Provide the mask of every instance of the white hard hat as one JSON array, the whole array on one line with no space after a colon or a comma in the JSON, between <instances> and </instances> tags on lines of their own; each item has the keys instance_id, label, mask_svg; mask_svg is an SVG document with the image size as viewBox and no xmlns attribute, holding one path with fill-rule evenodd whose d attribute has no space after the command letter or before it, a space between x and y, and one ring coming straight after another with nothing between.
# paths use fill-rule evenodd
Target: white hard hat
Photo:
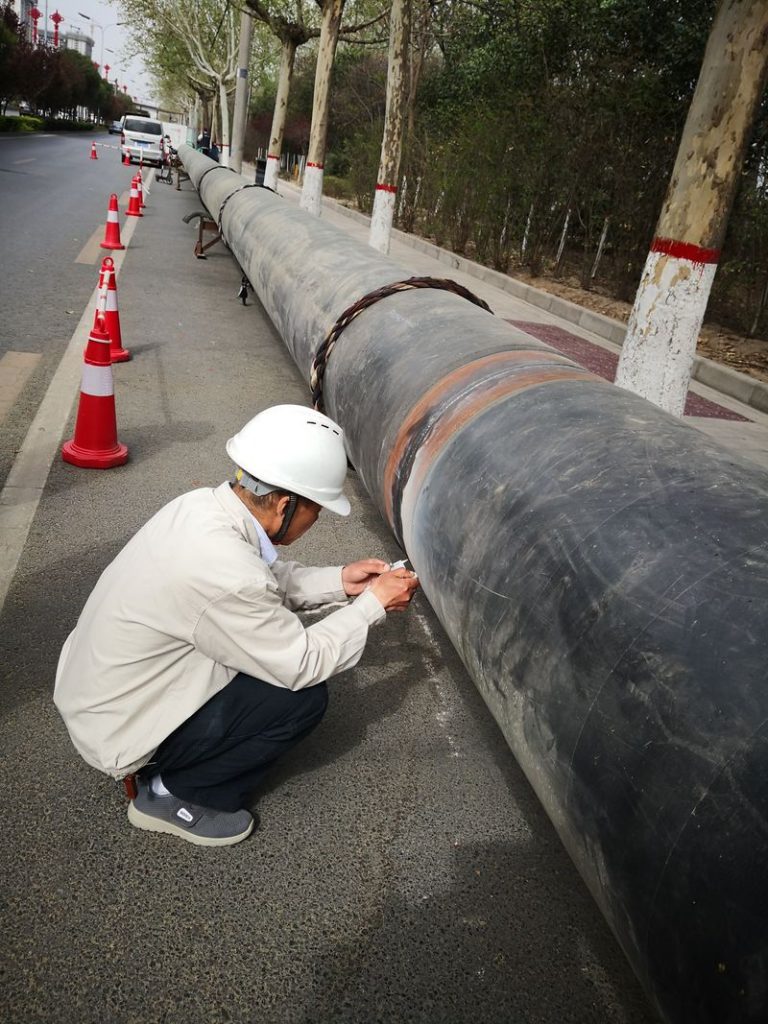
<instances>
[{"instance_id":1,"label":"white hard hat","mask_svg":"<svg viewBox=\"0 0 768 1024\"><path fill-rule=\"evenodd\" d=\"M307 407L295 405L279 405L264 410L248 422L226 445L226 451L233 462L257 481L303 496L342 516L350 514L350 504L343 491L347 467L347 458L342 429L328 417Z\"/></svg>"}]
</instances>

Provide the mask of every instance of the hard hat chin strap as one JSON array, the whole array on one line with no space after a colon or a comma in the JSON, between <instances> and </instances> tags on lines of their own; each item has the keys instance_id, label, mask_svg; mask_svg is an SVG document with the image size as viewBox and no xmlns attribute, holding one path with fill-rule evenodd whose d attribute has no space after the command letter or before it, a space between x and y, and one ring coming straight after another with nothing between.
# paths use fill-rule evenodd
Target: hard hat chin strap
<instances>
[{"instance_id":1,"label":"hard hat chin strap","mask_svg":"<svg viewBox=\"0 0 768 1024\"><path fill-rule=\"evenodd\" d=\"M279 543L283 538L287 532L290 526L298 505L298 497L294 494L290 494L289 499L289 503L286 509L281 527L275 536L271 538L273 543Z\"/></svg>"},{"instance_id":2,"label":"hard hat chin strap","mask_svg":"<svg viewBox=\"0 0 768 1024\"><path fill-rule=\"evenodd\" d=\"M281 489L280 488L258 480L239 467L236 472L234 481L256 496L262 497ZM285 512L281 526L276 535L270 538L275 543L279 543L283 538L289 529L298 505L298 496L290 492L286 492L289 498L289 502Z\"/></svg>"}]
</instances>

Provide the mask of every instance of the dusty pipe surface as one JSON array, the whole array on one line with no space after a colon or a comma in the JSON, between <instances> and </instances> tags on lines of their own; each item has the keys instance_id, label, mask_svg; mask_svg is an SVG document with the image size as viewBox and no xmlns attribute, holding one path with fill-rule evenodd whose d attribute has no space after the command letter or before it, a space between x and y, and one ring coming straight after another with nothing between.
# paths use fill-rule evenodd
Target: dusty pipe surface
<instances>
[{"instance_id":1,"label":"dusty pipe surface","mask_svg":"<svg viewBox=\"0 0 768 1024\"><path fill-rule=\"evenodd\" d=\"M675 1022L764 1022L768 1011L768 814L768 622L768 474L638 397L613 386L459 297L439 291L411 291L386 298L362 313L339 338L325 377L326 410L343 425L357 472L417 570L426 594L648 993L667 1020ZM212 217L221 220L226 239L305 376L316 350L341 311L372 289L410 276L397 264L259 188L239 189L243 181L185 146L180 154Z\"/></svg>"}]
</instances>

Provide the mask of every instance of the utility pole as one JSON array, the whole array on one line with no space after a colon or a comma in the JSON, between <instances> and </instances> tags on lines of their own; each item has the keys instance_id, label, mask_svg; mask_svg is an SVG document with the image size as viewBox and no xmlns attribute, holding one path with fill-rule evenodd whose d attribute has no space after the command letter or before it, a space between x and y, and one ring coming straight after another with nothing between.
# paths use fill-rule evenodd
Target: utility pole
<instances>
[{"instance_id":1,"label":"utility pole","mask_svg":"<svg viewBox=\"0 0 768 1024\"><path fill-rule=\"evenodd\" d=\"M248 111L248 81L253 29L253 17L244 9L241 14L238 64L236 82L232 140L229 165L237 174L241 172Z\"/></svg>"},{"instance_id":2,"label":"utility pole","mask_svg":"<svg viewBox=\"0 0 768 1024\"><path fill-rule=\"evenodd\" d=\"M681 140L673 173L632 311L616 377L616 384L647 398L665 410L681 417L683 413L698 336L718 263L729 216L752 127L763 92L768 66L768 0L722 0L712 27L698 81Z\"/></svg>"},{"instance_id":3,"label":"utility pole","mask_svg":"<svg viewBox=\"0 0 768 1024\"><path fill-rule=\"evenodd\" d=\"M389 251L392 225L394 216L403 137L410 37L410 0L393 0L390 15L390 31L385 121L377 181L370 227L369 244L386 255Z\"/></svg>"}]
</instances>

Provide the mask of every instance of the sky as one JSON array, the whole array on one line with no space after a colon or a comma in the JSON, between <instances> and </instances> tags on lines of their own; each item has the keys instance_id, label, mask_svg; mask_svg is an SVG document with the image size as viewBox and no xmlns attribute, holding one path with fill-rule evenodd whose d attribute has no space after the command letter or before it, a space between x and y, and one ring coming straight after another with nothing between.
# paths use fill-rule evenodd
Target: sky
<instances>
[{"instance_id":1,"label":"sky","mask_svg":"<svg viewBox=\"0 0 768 1024\"><path fill-rule=\"evenodd\" d=\"M117 75L121 84L128 84L128 92L138 101L155 102L155 93L141 57L128 60L122 55L128 38L124 27L115 24L122 20L119 8L97 0L46 0L37 0L37 7L45 14L46 5L50 16L56 8L65 19L60 27L61 31L78 30L90 36L94 41L92 57L98 64L110 64L109 78L112 82ZM103 26L104 59L102 61L102 32L96 25ZM91 22L81 16L80 12L90 16Z\"/></svg>"}]
</instances>

